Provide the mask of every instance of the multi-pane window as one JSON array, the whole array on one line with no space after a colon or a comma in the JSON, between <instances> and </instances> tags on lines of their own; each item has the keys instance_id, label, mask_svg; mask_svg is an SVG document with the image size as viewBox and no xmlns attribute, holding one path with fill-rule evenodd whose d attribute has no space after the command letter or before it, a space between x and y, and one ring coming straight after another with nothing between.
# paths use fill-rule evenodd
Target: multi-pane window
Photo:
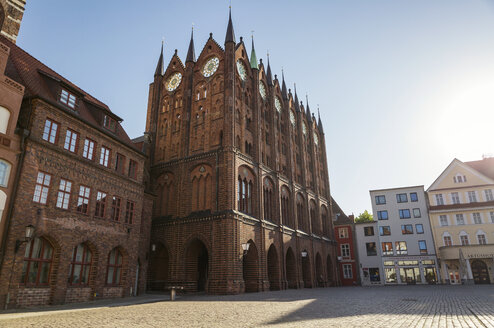
<instances>
[{"instance_id":1,"label":"multi-pane window","mask_svg":"<svg viewBox=\"0 0 494 328\"><path fill-rule=\"evenodd\" d=\"M107 167L109 166L110 153L110 149L102 145L100 155L100 159L99 163L104 166Z\"/></svg>"},{"instance_id":2,"label":"multi-pane window","mask_svg":"<svg viewBox=\"0 0 494 328\"><path fill-rule=\"evenodd\" d=\"M137 170L138 164L137 162L133 160L129 160L129 165L128 176L133 179L136 179L137 177Z\"/></svg>"},{"instance_id":3,"label":"multi-pane window","mask_svg":"<svg viewBox=\"0 0 494 328\"><path fill-rule=\"evenodd\" d=\"M409 224L410 225L401 225L402 234L413 234L413 225Z\"/></svg>"},{"instance_id":4,"label":"multi-pane window","mask_svg":"<svg viewBox=\"0 0 494 328\"><path fill-rule=\"evenodd\" d=\"M408 202L407 195L406 193L401 193L403 194L397 194L396 196L398 204L399 203Z\"/></svg>"},{"instance_id":5,"label":"multi-pane window","mask_svg":"<svg viewBox=\"0 0 494 328\"><path fill-rule=\"evenodd\" d=\"M75 108L76 99L75 95L71 94L71 93L64 89L62 89L60 96L60 102L72 108Z\"/></svg>"},{"instance_id":6,"label":"multi-pane window","mask_svg":"<svg viewBox=\"0 0 494 328\"><path fill-rule=\"evenodd\" d=\"M418 202L418 197L416 192L412 192L411 194L410 192L410 198L411 202Z\"/></svg>"},{"instance_id":7,"label":"multi-pane window","mask_svg":"<svg viewBox=\"0 0 494 328\"><path fill-rule=\"evenodd\" d=\"M435 197L436 201L436 205L444 205L444 201L443 196L442 194L436 194Z\"/></svg>"},{"instance_id":8,"label":"multi-pane window","mask_svg":"<svg viewBox=\"0 0 494 328\"><path fill-rule=\"evenodd\" d=\"M108 257L107 272L107 277L106 281L107 285L117 285L120 283L120 279L122 268L122 255L120 251L116 248L114 248L110 253Z\"/></svg>"},{"instance_id":9,"label":"multi-pane window","mask_svg":"<svg viewBox=\"0 0 494 328\"><path fill-rule=\"evenodd\" d=\"M51 181L51 177L48 173L38 172L34 194L33 199L33 201L38 203L45 204L46 204L50 185Z\"/></svg>"},{"instance_id":10,"label":"multi-pane window","mask_svg":"<svg viewBox=\"0 0 494 328\"><path fill-rule=\"evenodd\" d=\"M367 236L374 236L374 227L370 226L368 227L364 227L364 235Z\"/></svg>"},{"instance_id":11,"label":"multi-pane window","mask_svg":"<svg viewBox=\"0 0 494 328\"><path fill-rule=\"evenodd\" d=\"M377 215L379 220L387 220L388 218L388 214L387 210L382 210L384 211L378 211L377 214L379 215Z\"/></svg>"},{"instance_id":12,"label":"multi-pane window","mask_svg":"<svg viewBox=\"0 0 494 328\"><path fill-rule=\"evenodd\" d=\"M90 271L92 260L92 253L86 244L78 244L74 249L72 258L70 266L70 271L69 284L83 286L88 284L89 280Z\"/></svg>"},{"instance_id":13,"label":"multi-pane window","mask_svg":"<svg viewBox=\"0 0 494 328\"><path fill-rule=\"evenodd\" d=\"M349 244L341 244L340 246L341 252L341 256L344 258L349 258L350 256L350 248Z\"/></svg>"},{"instance_id":14,"label":"multi-pane window","mask_svg":"<svg viewBox=\"0 0 494 328\"><path fill-rule=\"evenodd\" d=\"M420 254L423 255L427 254L427 248L426 241L424 240L419 240L418 242Z\"/></svg>"},{"instance_id":15,"label":"multi-pane window","mask_svg":"<svg viewBox=\"0 0 494 328\"><path fill-rule=\"evenodd\" d=\"M73 131L69 129L67 129L66 134L66 136L64 144L64 149L68 150L71 152L76 152L77 150L78 133Z\"/></svg>"},{"instance_id":16,"label":"multi-pane window","mask_svg":"<svg viewBox=\"0 0 494 328\"><path fill-rule=\"evenodd\" d=\"M468 235L460 235L460 241L461 245L465 246L469 245L469 242Z\"/></svg>"},{"instance_id":17,"label":"multi-pane window","mask_svg":"<svg viewBox=\"0 0 494 328\"><path fill-rule=\"evenodd\" d=\"M384 195L378 195L380 196L375 196L375 201L377 205L386 204L386 200Z\"/></svg>"},{"instance_id":18,"label":"multi-pane window","mask_svg":"<svg viewBox=\"0 0 494 328\"><path fill-rule=\"evenodd\" d=\"M95 217L99 217L103 218L105 214L106 207L106 203L107 195L105 192L99 191L97 193L95 211Z\"/></svg>"},{"instance_id":19,"label":"multi-pane window","mask_svg":"<svg viewBox=\"0 0 494 328\"><path fill-rule=\"evenodd\" d=\"M103 123L104 127L112 131L115 131L116 125L116 121L110 117L106 115L105 114Z\"/></svg>"},{"instance_id":20,"label":"multi-pane window","mask_svg":"<svg viewBox=\"0 0 494 328\"><path fill-rule=\"evenodd\" d=\"M482 224L482 221L480 213L477 212L472 214L474 224Z\"/></svg>"},{"instance_id":21,"label":"multi-pane window","mask_svg":"<svg viewBox=\"0 0 494 328\"><path fill-rule=\"evenodd\" d=\"M404 219L411 218L410 210L408 209L400 209L399 212L400 219Z\"/></svg>"},{"instance_id":22,"label":"multi-pane window","mask_svg":"<svg viewBox=\"0 0 494 328\"><path fill-rule=\"evenodd\" d=\"M0 161L0 186L7 187L8 182L10 174L11 165L5 161L1 160Z\"/></svg>"},{"instance_id":23,"label":"multi-pane window","mask_svg":"<svg viewBox=\"0 0 494 328\"><path fill-rule=\"evenodd\" d=\"M131 224L133 223L134 213L135 203L131 201L127 201L126 208L125 219L125 223Z\"/></svg>"},{"instance_id":24,"label":"multi-pane window","mask_svg":"<svg viewBox=\"0 0 494 328\"><path fill-rule=\"evenodd\" d=\"M380 235L381 236L387 236L391 235L391 233L390 226L381 226L379 227Z\"/></svg>"},{"instance_id":25,"label":"multi-pane window","mask_svg":"<svg viewBox=\"0 0 494 328\"><path fill-rule=\"evenodd\" d=\"M49 119L46 119L42 138L47 141L54 144L56 141L58 133L59 124Z\"/></svg>"},{"instance_id":26,"label":"multi-pane window","mask_svg":"<svg viewBox=\"0 0 494 328\"><path fill-rule=\"evenodd\" d=\"M90 188L82 185L80 187L78 198L77 207L77 211L81 213L86 214L88 213L89 202L90 192Z\"/></svg>"},{"instance_id":27,"label":"multi-pane window","mask_svg":"<svg viewBox=\"0 0 494 328\"><path fill-rule=\"evenodd\" d=\"M70 197L72 183L70 181L63 179L60 180L59 188L57 196L57 200L56 207L64 209L68 209L68 208Z\"/></svg>"},{"instance_id":28,"label":"multi-pane window","mask_svg":"<svg viewBox=\"0 0 494 328\"><path fill-rule=\"evenodd\" d=\"M407 245L405 241L396 241L395 244L396 254L399 255L407 255Z\"/></svg>"},{"instance_id":29,"label":"multi-pane window","mask_svg":"<svg viewBox=\"0 0 494 328\"><path fill-rule=\"evenodd\" d=\"M491 223L494 223L494 212L490 212L489 214L491 219Z\"/></svg>"},{"instance_id":30,"label":"multi-pane window","mask_svg":"<svg viewBox=\"0 0 494 328\"><path fill-rule=\"evenodd\" d=\"M486 238L485 234L479 234L477 235L478 243L479 245L483 245L487 244Z\"/></svg>"},{"instance_id":31,"label":"multi-pane window","mask_svg":"<svg viewBox=\"0 0 494 328\"><path fill-rule=\"evenodd\" d=\"M387 256L393 255L393 249L392 242L382 242L382 255Z\"/></svg>"},{"instance_id":32,"label":"multi-pane window","mask_svg":"<svg viewBox=\"0 0 494 328\"><path fill-rule=\"evenodd\" d=\"M452 241L451 236L445 236L443 237L444 245L445 246L452 246Z\"/></svg>"},{"instance_id":33,"label":"multi-pane window","mask_svg":"<svg viewBox=\"0 0 494 328\"><path fill-rule=\"evenodd\" d=\"M465 223L463 214L456 214L456 224L459 225L464 225Z\"/></svg>"},{"instance_id":34,"label":"multi-pane window","mask_svg":"<svg viewBox=\"0 0 494 328\"><path fill-rule=\"evenodd\" d=\"M343 264L343 275L344 279L351 279L353 278L352 265L350 264Z\"/></svg>"},{"instance_id":35,"label":"multi-pane window","mask_svg":"<svg viewBox=\"0 0 494 328\"><path fill-rule=\"evenodd\" d=\"M49 284L49 277L53 254L53 248L45 239L36 237L27 243L22 270L21 283L28 285L40 286Z\"/></svg>"},{"instance_id":36,"label":"multi-pane window","mask_svg":"<svg viewBox=\"0 0 494 328\"><path fill-rule=\"evenodd\" d=\"M494 199L493 194L491 189L488 189L484 190L484 192L486 201L493 201Z\"/></svg>"},{"instance_id":37,"label":"multi-pane window","mask_svg":"<svg viewBox=\"0 0 494 328\"><path fill-rule=\"evenodd\" d=\"M84 148L82 156L87 159L92 160L93 160L94 156L95 142L90 139L87 139L86 137L84 144Z\"/></svg>"},{"instance_id":38,"label":"multi-pane window","mask_svg":"<svg viewBox=\"0 0 494 328\"><path fill-rule=\"evenodd\" d=\"M414 208L413 210L413 214L414 218L420 218L421 216L420 208Z\"/></svg>"},{"instance_id":39,"label":"multi-pane window","mask_svg":"<svg viewBox=\"0 0 494 328\"><path fill-rule=\"evenodd\" d=\"M448 222L447 215L440 215L439 220L440 218L440 226L448 226Z\"/></svg>"},{"instance_id":40,"label":"multi-pane window","mask_svg":"<svg viewBox=\"0 0 494 328\"><path fill-rule=\"evenodd\" d=\"M348 238L348 228L339 228L338 230L339 238L346 239L344 238Z\"/></svg>"},{"instance_id":41,"label":"multi-pane window","mask_svg":"<svg viewBox=\"0 0 494 328\"><path fill-rule=\"evenodd\" d=\"M458 174L457 175L453 177L454 183L460 183L465 182L467 181L466 176Z\"/></svg>"},{"instance_id":42,"label":"multi-pane window","mask_svg":"<svg viewBox=\"0 0 494 328\"><path fill-rule=\"evenodd\" d=\"M374 242L369 242L371 243L366 243L366 246L367 256L376 256L377 254L377 250L376 243Z\"/></svg>"},{"instance_id":43,"label":"multi-pane window","mask_svg":"<svg viewBox=\"0 0 494 328\"><path fill-rule=\"evenodd\" d=\"M477 202L477 199L475 191L468 191L468 195L469 201L470 203Z\"/></svg>"},{"instance_id":44,"label":"multi-pane window","mask_svg":"<svg viewBox=\"0 0 494 328\"><path fill-rule=\"evenodd\" d=\"M113 195L112 200L111 215L111 219L115 221L119 221L120 217L120 210L121 202L121 198L114 196Z\"/></svg>"},{"instance_id":45,"label":"multi-pane window","mask_svg":"<svg viewBox=\"0 0 494 328\"><path fill-rule=\"evenodd\" d=\"M416 231L417 234L422 234L424 233L424 229L422 224L417 224L415 225Z\"/></svg>"},{"instance_id":46,"label":"multi-pane window","mask_svg":"<svg viewBox=\"0 0 494 328\"><path fill-rule=\"evenodd\" d=\"M124 168L125 160L125 156L119 153L117 153L116 156L115 170L119 173L122 174L124 174Z\"/></svg>"},{"instance_id":47,"label":"multi-pane window","mask_svg":"<svg viewBox=\"0 0 494 328\"><path fill-rule=\"evenodd\" d=\"M452 192L451 195L452 203L455 204L460 204L460 202L459 193L457 192Z\"/></svg>"}]
</instances>

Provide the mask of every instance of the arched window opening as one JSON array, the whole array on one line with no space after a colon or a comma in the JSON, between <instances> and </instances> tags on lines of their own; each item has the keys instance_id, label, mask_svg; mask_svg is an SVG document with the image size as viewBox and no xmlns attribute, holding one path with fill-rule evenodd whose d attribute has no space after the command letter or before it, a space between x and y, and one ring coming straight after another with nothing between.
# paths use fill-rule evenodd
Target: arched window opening
<instances>
[{"instance_id":1,"label":"arched window opening","mask_svg":"<svg viewBox=\"0 0 494 328\"><path fill-rule=\"evenodd\" d=\"M43 238L34 238L28 243L26 247L23 266L22 270L21 283L28 285L38 286L49 285L49 275L51 271L51 267L53 258L53 248L48 241Z\"/></svg>"},{"instance_id":2,"label":"arched window opening","mask_svg":"<svg viewBox=\"0 0 494 328\"><path fill-rule=\"evenodd\" d=\"M1 106L0 107L0 133L5 134L7 133L7 130L9 122L10 115L10 111L5 108ZM2 12L0 12L0 21L2 18Z\"/></svg>"},{"instance_id":3,"label":"arched window opening","mask_svg":"<svg viewBox=\"0 0 494 328\"><path fill-rule=\"evenodd\" d=\"M109 254L108 259L107 268L107 272L106 285L119 285L121 279L122 267L123 257L120 251L115 247Z\"/></svg>"},{"instance_id":4,"label":"arched window opening","mask_svg":"<svg viewBox=\"0 0 494 328\"><path fill-rule=\"evenodd\" d=\"M5 187L7 187L10 174L11 166L9 163L3 160L0 160L0 186Z\"/></svg>"},{"instance_id":5,"label":"arched window opening","mask_svg":"<svg viewBox=\"0 0 494 328\"><path fill-rule=\"evenodd\" d=\"M89 278L92 260L92 253L89 248L86 244L78 244L74 249L70 267L69 285L79 285L81 286L89 284Z\"/></svg>"}]
</instances>

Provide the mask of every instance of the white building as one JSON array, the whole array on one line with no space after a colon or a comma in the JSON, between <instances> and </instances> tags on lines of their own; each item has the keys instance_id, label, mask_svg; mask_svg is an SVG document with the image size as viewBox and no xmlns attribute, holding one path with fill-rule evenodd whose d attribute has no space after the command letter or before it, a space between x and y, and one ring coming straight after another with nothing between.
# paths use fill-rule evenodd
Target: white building
<instances>
[{"instance_id":1,"label":"white building","mask_svg":"<svg viewBox=\"0 0 494 328\"><path fill-rule=\"evenodd\" d=\"M377 222L355 223L355 235L357 246L361 283L363 286L376 285L380 285L384 283L382 272L382 262L379 250L379 238L377 226Z\"/></svg>"},{"instance_id":2,"label":"white building","mask_svg":"<svg viewBox=\"0 0 494 328\"><path fill-rule=\"evenodd\" d=\"M376 190L370 190L374 219L377 223L377 232L379 240L378 247L382 262L383 279L385 284L421 284L436 283L438 275L438 266L433 236L431 229L427 207L427 200L423 186L408 187Z\"/></svg>"}]
</instances>

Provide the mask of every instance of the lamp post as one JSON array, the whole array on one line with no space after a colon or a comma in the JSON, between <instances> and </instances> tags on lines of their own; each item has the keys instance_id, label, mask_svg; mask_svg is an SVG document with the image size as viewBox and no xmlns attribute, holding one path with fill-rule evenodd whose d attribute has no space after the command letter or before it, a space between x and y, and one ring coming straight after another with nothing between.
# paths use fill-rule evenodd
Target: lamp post
<instances>
[{"instance_id":1,"label":"lamp post","mask_svg":"<svg viewBox=\"0 0 494 328\"><path fill-rule=\"evenodd\" d=\"M307 257L308 253L307 251L302 251L301 254L302 258L303 258Z\"/></svg>"},{"instance_id":2,"label":"lamp post","mask_svg":"<svg viewBox=\"0 0 494 328\"><path fill-rule=\"evenodd\" d=\"M17 239L15 243L14 254L14 256L10 272L9 279L8 291L7 293L5 305L5 309L7 309L10 302L10 289L13 271L15 266L16 261L16 257L20 247L23 243L27 243L31 241L34 237L35 227L31 224L25 227L25 236L23 240L21 240Z\"/></svg>"},{"instance_id":3,"label":"lamp post","mask_svg":"<svg viewBox=\"0 0 494 328\"><path fill-rule=\"evenodd\" d=\"M241 246L243 251L243 255L244 257L247 253L249 249L250 245L250 243L242 243Z\"/></svg>"}]
</instances>

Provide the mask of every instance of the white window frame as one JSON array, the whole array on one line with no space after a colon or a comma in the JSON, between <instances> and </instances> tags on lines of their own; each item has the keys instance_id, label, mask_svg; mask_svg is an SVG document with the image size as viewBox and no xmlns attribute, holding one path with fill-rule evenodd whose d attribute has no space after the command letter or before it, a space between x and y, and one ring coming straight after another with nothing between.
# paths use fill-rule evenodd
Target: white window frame
<instances>
[{"instance_id":1,"label":"white window frame","mask_svg":"<svg viewBox=\"0 0 494 328\"><path fill-rule=\"evenodd\" d=\"M76 132L70 129L67 129L66 131L66 135L64 145L64 149L68 150L73 153L75 153L77 149L77 143L79 138L79 134Z\"/></svg>"},{"instance_id":2,"label":"white window frame","mask_svg":"<svg viewBox=\"0 0 494 328\"><path fill-rule=\"evenodd\" d=\"M7 188L9 180L11 168L11 164L4 160L0 159L0 167L2 167L1 172L2 172L0 176L0 186Z\"/></svg>"},{"instance_id":3,"label":"white window frame","mask_svg":"<svg viewBox=\"0 0 494 328\"><path fill-rule=\"evenodd\" d=\"M449 226L449 222L448 215L439 215L439 224L441 227L445 226ZM442 219L445 218L445 220L443 223ZM442 224L445 223L447 224Z\"/></svg>"},{"instance_id":4,"label":"white window frame","mask_svg":"<svg viewBox=\"0 0 494 328\"><path fill-rule=\"evenodd\" d=\"M451 195L451 203L454 204L461 204L460 195L458 192L452 192Z\"/></svg>"},{"instance_id":5,"label":"white window frame","mask_svg":"<svg viewBox=\"0 0 494 328\"><path fill-rule=\"evenodd\" d=\"M43 172L38 172L33 199L33 201L42 204L46 204L51 183L51 175L47 173Z\"/></svg>"},{"instance_id":6,"label":"white window frame","mask_svg":"<svg viewBox=\"0 0 494 328\"><path fill-rule=\"evenodd\" d=\"M482 216L481 213L477 212L473 212L475 213L472 213L472 220L473 224L482 224L483 222ZM476 220L478 217L478 221Z\"/></svg>"},{"instance_id":7,"label":"white window frame","mask_svg":"<svg viewBox=\"0 0 494 328\"><path fill-rule=\"evenodd\" d=\"M445 204L444 201L443 194L435 194L435 199L436 205L441 206L439 205L443 205Z\"/></svg>"},{"instance_id":8,"label":"white window frame","mask_svg":"<svg viewBox=\"0 0 494 328\"><path fill-rule=\"evenodd\" d=\"M351 254L350 253L350 245L347 243L340 245L341 255L344 258L350 258Z\"/></svg>"},{"instance_id":9,"label":"white window frame","mask_svg":"<svg viewBox=\"0 0 494 328\"><path fill-rule=\"evenodd\" d=\"M353 274L352 265L350 264L343 264L343 275L344 279L353 279Z\"/></svg>"},{"instance_id":10,"label":"white window frame","mask_svg":"<svg viewBox=\"0 0 494 328\"><path fill-rule=\"evenodd\" d=\"M110 148L108 148L104 146L101 147L100 155L100 159L99 161L100 165L102 165L106 167L109 167L110 163L109 164L110 159L110 155L111 151Z\"/></svg>"},{"instance_id":11,"label":"white window frame","mask_svg":"<svg viewBox=\"0 0 494 328\"><path fill-rule=\"evenodd\" d=\"M59 187L57 195L57 201L56 206L57 208L68 209L70 198L71 192L72 182L68 180L61 178L63 179L60 179Z\"/></svg>"},{"instance_id":12,"label":"white window frame","mask_svg":"<svg viewBox=\"0 0 494 328\"><path fill-rule=\"evenodd\" d=\"M466 194L467 194L467 198L469 201L469 203L474 203L478 202L478 199L476 191L467 191ZM473 198L473 202L472 200Z\"/></svg>"},{"instance_id":13,"label":"white window frame","mask_svg":"<svg viewBox=\"0 0 494 328\"><path fill-rule=\"evenodd\" d=\"M460 245L465 246L471 245L470 244L469 236L465 231L461 231L459 235L459 237ZM464 244L463 242L462 237L465 237L466 238L466 242L468 243Z\"/></svg>"},{"instance_id":14,"label":"white window frame","mask_svg":"<svg viewBox=\"0 0 494 328\"><path fill-rule=\"evenodd\" d=\"M491 189L485 189L484 192L485 201L494 201L494 196Z\"/></svg>"},{"instance_id":15,"label":"white window frame","mask_svg":"<svg viewBox=\"0 0 494 328\"><path fill-rule=\"evenodd\" d=\"M465 216L461 213L457 214L455 214L456 225L463 225L467 224L465 222ZM458 219L461 218L461 222L463 223L460 224Z\"/></svg>"}]
</instances>

